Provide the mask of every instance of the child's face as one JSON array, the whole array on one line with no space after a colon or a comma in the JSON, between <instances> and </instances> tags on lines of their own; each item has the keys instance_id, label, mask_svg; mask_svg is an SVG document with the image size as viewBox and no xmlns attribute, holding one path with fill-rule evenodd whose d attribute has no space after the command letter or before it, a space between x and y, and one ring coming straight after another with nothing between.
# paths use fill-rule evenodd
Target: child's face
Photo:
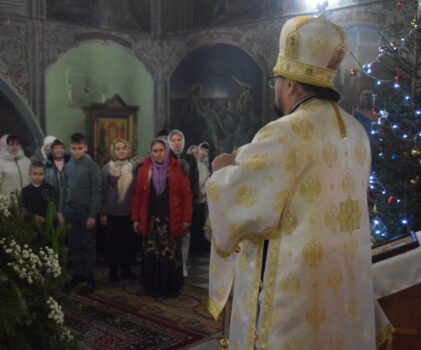
<instances>
[{"instance_id":1,"label":"child's face","mask_svg":"<svg viewBox=\"0 0 421 350\"><path fill-rule=\"evenodd\" d=\"M124 160L128 158L128 151L129 151L125 143L121 142L117 142L115 145L114 150L115 156L117 160Z\"/></svg>"},{"instance_id":2,"label":"child's face","mask_svg":"<svg viewBox=\"0 0 421 350\"><path fill-rule=\"evenodd\" d=\"M33 167L32 169L31 167L30 175L32 183L37 186L41 185L44 179L44 168L40 167Z\"/></svg>"},{"instance_id":3,"label":"child's face","mask_svg":"<svg viewBox=\"0 0 421 350\"><path fill-rule=\"evenodd\" d=\"M65 151L63 146L61 145L55 145L51 150L52 153L55 158L59 158L59 159L63 157Z\"/></svg>"},{"instance_id":4,"label":"child's face","mask_svg":"<svg viewBox=\"0 0 421 350\"><path fill-rule=\"evenodd\" d=\"M80 143L81 144L76 143L72 143L70 148L72 156L76 159L79 159L83 157L87 150L88 149L86 144Z\"/></svg>"},{"instance_id":5,"label":"child's face","mask_svg":"<svg viewBox=\"0 0 421 350\"><path fill-rule=\"evenodd\" d=\"M12 141L8 143L8 146L10 153L14 155L17 154L20 145L18 141Z\"/></svg>"}]
</instances>

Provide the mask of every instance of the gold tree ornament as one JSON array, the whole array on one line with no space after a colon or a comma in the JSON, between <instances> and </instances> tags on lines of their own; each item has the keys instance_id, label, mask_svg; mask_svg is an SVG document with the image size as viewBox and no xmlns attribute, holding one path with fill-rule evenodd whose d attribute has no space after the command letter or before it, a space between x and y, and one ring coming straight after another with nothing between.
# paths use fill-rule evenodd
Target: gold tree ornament
<instances>
[{"instance_id":1,"label":"gold tree ornament","mask_svg":"<svg viewBox=\"0 0 421 350\"><path fill-rule=\"evenodd\" d=\"M414 177L416 178L410 180L410 183L414 185L416 185L419 181L419 176Z\"/></svg>"},{"instance_id":2,"label":"gold tree ornament","mask_svg":"<svg viewBox=\"0 0 421 350\"><path fill-rule=\"evenodd\" d=\"M225 337L221 339L220 342L221 350L225 350L229 348L228 347L229 342L227 338Z\"/></svg>"},{"instance_id":3,"label":"gold tree ornament","mask_svg":"<svg viewBox=\"0 0 421 350\"><path fill-rule=\"evenodd\" d=\"M351 77L355 77L356 75L356 71L353 69L352 68L349 72L349 74Z\"/></svg>"}]
</instances>

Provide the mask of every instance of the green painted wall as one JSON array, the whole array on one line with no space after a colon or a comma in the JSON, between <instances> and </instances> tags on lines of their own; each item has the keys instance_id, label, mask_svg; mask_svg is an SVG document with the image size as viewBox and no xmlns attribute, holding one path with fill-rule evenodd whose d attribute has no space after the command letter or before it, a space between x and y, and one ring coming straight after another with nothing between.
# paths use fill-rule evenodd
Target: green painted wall
<instances>
[{"instance_id":1,"label":"green painted wall","mask_svg":"<svg viewBox=\"0 0 421 350\"><path fill-rule=\"evenodd\" d=\"M151 139L154 134L153 111L153 81L146 69L135 57L121 48L115 46L96 43L87 43L71 50L64 55L48 70L46 78L46 133L63 139L68 147L70 135L75 132L87 133L86 112L82 106L89 106L91 102L103 102L118 93L127 104L140 106L137 115L137 153L143 156L148 152Z\"/></svg>"}]
</instances>

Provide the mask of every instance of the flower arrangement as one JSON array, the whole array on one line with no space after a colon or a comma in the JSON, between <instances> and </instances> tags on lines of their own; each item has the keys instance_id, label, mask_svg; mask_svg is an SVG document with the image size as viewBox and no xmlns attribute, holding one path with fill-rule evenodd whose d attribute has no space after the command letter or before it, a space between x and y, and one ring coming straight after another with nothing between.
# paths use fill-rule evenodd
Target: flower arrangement
<instances>
[{"instance_id":1,"label":"flower arrangement","mask_svg":"<svg viewBox=\"0 0 421 350\"><path fill-rule=\"evenodd\" d=\"M57 224L55 208L53 204L50 205L45 222L26 223L24 219L23 211L16 197L7 197L0 195L0 343L7 349L75 349L75 343L70 332L64 325L64 315L59 303L65 296L62 292L65 277L66 251L64 244L65 228Z\"/></svg>"}]
</instances>

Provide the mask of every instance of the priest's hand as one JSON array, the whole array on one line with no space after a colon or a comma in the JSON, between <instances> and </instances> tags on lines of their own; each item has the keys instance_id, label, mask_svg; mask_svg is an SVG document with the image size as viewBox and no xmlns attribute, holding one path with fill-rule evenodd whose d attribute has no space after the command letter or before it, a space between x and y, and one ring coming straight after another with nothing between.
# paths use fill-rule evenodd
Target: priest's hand
<instances>
[{"instance_id":1,"label":"priest's hand","mask_svg":"<svg viewBox=\"0 0 421 350\"><path fill-rule=\"evenodd\" d=\"M234 165L235 163L235 155L231 154L230 154L225 153L221 154L216 157L215 158L212 163L212 168L213 172L230 165Z\"/></svg>"}]
</instances>

